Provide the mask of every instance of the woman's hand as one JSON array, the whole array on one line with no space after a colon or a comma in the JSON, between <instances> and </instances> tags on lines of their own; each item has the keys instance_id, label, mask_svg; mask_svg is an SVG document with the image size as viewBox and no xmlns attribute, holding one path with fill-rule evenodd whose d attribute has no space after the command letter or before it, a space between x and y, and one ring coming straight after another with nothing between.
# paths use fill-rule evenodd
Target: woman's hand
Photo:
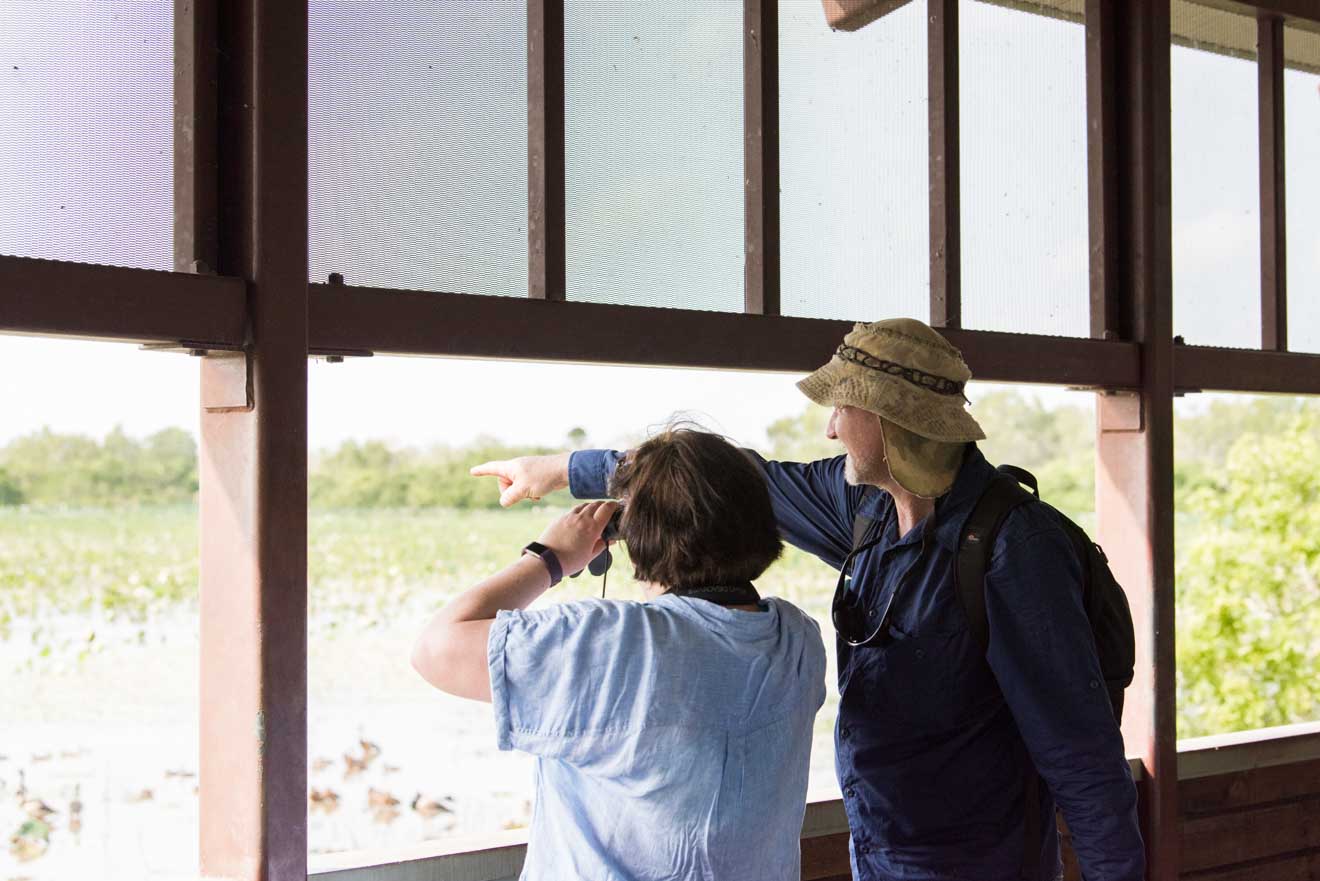
<instances>
[{"instance_id":1,"label":"woman's hand","mask_svg":"<svg viewBox=\"0 0 1320 881\"><path fill-rule=\"evenodd\" d=\"M545 528L537 540L555 553L566 576L579 572L607 546L601 536L612 515L619 506L616 502L598 501L580 504L551 523Z\"/></svg>"},{"instance_id":2,"label":"woman's hand","mask_svg":"<svg viewBox=\"0 0 1320 881\"><path fill-rule=\"evenodd\" d=\"M471 476L494 476L498 479L501 492L500 506L509 507L524 499L537 500L550 493L568 487L568 466L570 453L559 454L521 457L509 460L496 460L477 465L470 469Z\"/></svg>"}]
</instances>

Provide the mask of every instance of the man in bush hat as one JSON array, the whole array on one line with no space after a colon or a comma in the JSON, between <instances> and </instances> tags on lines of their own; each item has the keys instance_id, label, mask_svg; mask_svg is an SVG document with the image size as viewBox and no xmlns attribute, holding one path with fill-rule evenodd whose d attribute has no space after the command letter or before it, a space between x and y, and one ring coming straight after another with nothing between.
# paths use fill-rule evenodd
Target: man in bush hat
<instances>
[{"instance_id":1,"label":"man in bush hat","mask_svg":"<svg viewBox=\"0 0 1320 881\"><path fill-rule=\"evenodd\" d=\"M1064 812L1084 877L1109 881L1141 881L1145 858L1136 815L1136 796L1082 599L1082 565L1055 511L1040 502L1014 507L996 533L983 583L988 642L975 638L954 583L963 526L996 472L974 444L986 436L965 407L964 386L972 375L957 349L919 320L894 319L855 326L828 362L797 385L816 404L834 408L825 433L842 444L846 454L808 464L761 461L783 537L841 571L833 605L840 700L836 732L836 766L850 828L853 877L862 881L965 879L1051 881L1062 876L1054 806ZM499 475L506 505L568 485L579 499L601 496L620 454L606 450L480 465L474 472Z\"/></svg>"}]
</instances>

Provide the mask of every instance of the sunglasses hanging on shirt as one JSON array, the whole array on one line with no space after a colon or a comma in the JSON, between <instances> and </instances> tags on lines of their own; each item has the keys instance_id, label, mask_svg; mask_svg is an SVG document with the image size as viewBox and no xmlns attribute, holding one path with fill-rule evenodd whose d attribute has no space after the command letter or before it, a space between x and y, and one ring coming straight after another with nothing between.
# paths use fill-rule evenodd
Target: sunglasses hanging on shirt
<instances>
[{"instance_id":1,"label":"sunglasses hanging on shirt","mask_svg":"<svg viewBox=\"0 0 1320 881\"><path fill-rule=\"evenodd\" d=\"M852 573L854 562L858 555L880 543L883 538L883 526L881 535L864 542L849 553L843 562L831 605L831 617L837 633L846 644L854 648L885 646L892 640L889 631L896 601L910 580L923 569L934 524L933 520L924 527L917 559L910 565L888 597L883 610L878 610L854 591Z\"/></svg>"}]
</instances>

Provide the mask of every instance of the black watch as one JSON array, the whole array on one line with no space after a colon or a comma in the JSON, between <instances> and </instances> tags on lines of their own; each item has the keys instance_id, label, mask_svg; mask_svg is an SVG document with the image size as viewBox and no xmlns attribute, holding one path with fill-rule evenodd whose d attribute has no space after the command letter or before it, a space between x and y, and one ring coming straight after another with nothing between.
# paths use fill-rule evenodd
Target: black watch
<instances>
[{"instance_id":1,"label":"black watch","mask_svg":"<svg viewBox=\"0 0 1320 881\"><path fill-rule=\"evenodd\" d=\"M532 541L522 549L524 554L531 554L539 558L547 568L551 581L550 587L553 587L561 581L563 576L563 569L555 553L548 547L536 541Z\"/></svg>"}]
</instances>

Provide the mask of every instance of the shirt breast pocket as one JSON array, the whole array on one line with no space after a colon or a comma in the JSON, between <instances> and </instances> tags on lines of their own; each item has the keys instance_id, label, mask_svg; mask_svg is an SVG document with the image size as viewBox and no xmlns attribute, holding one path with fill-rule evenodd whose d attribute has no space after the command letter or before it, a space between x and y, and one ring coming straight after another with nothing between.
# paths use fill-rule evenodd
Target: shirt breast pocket
<instances>
[{"instance_id":1,"label":"shirt breast pocket","mask_svg":"<svg viewBox=\"0 0 1320 881\"><path fill-rule=\"evenodd\" d=\"M976 668L967 656L969 635L966 631L918 634L891 628L892 641L886 646L882 690L887 693L887 702L895 716L918 731L933 734L951 730L964 723L973 707L984 697Z\"/></svg>"}]
</instances>

